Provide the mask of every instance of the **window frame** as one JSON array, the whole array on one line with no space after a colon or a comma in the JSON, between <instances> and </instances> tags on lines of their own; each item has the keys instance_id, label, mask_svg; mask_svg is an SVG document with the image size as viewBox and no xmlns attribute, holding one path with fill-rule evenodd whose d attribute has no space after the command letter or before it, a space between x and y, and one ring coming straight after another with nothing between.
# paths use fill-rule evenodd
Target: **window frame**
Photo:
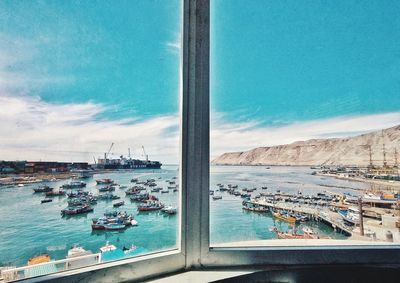
<instances>
[{"instance_id":1,"label":"window frame","mask_svg":"<svg viewBox=\"0 0 400 283\"><path fill-rule=\"evenodd\" d=\"M242 247L230 247L228 242L225 247L210 247L209 194L210 166L210 93L209 87L210 67L210 0L182 0L182 10L183 18L182 29L180 111L181 128L180 141L180 157L179 174L181 185L179 200L180 206L180 213L179 230L177 242L178 248L166 251L101 264L29 279L19 280L25 282L36 282L40 281L57 282L89 282L97 280L104 280L108 282L131 280L142 280L160 275L197 268L208 269L235 267L252 270L270 265L341 264L400 264L400 245L358 246L306 246L274 247L270 246Z\"/></svg>"}]
</instances>

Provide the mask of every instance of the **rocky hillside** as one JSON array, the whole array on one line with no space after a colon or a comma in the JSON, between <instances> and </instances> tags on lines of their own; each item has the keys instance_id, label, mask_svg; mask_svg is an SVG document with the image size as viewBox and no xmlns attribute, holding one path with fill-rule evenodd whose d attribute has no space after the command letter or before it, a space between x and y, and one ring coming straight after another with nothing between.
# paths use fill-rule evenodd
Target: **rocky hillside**
<instances>
[{"instance_id":1,"label":"rocky hillside","mask_svg":"<svg viewBox=\"0 0 400 283\"><path fill-rule=\"evenodd\" d=\"M386 152L386 159L389 165L393 165L395 158L395 148L397 148L400 163L400 125L391 128L357 136L345 138L315 139L304 141L299 141L289 144L276 146L256 148L248 151L240 152L225 153L213 160L211 164L218 165L353 165L364 166L369 164L369 146L371 146L373 163L379 165L383 164L383 144L385 144Z\"/></svg>"}]
</instances>

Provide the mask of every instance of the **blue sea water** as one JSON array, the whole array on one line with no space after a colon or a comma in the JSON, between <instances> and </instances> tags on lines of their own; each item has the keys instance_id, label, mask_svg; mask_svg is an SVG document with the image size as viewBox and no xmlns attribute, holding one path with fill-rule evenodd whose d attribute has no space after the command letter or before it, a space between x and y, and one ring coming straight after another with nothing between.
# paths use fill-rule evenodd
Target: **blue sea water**
<instances>
[{"instance_id":1,"label":"blue sea water","mask_svg":"<svg viewBox=\"0 0 400 283\"><path fill-rule=\"evenodd\" d=\"M67 197L57 197L50 203L41 204L40 200L45 197L41 194L34 194L32 190L39 184L33 184L22 187L0 188L0 265L25 265L30 257L42 253L48 253L52 259L63 259L74 244L78 244L87 250L97 252L108 241L119 248L129 247L133 244L148 252L153 252L177 247L179 215L166 215L160 212L138 213L136 204L127 199L123 189L116 189L115 193L125 200L125 206L118 208L133 214L140 225L121 231L92 231L91 226L92 218L102 216L105 211L114 209L111 201L99 201L94 207L94 212L84 215L61 217L60 211L67 206ZM326 190L338 192L345 192L357 195L366 185L362 183L310 175L311 169L303 167L272 167L268 170L263 167L229 166L217 166L211 168L210 189L216 189L216 183L238 184L240 189L244 187L259 187L252 195L259 194L261 186L268 186L268 191L279 190L294 193L301 191L305 194L312 194ZM274 239L276 235L269 231L269 227L275 225L284 230L288 228L288 223L276 221L268 214L253 213L241 210L242 199L224 192L215 192L224 198L215 201L210 198L210 239L212 244L249 240ZM129 185L132 178L143 180L154 178L158 185L166 188L168 183L164 181L178 175L177 166L164 166L159 170L143 170L127 171L98 174L87 180L87 190L97 194L100 186L96 186L96 179L110 178L122 185ZM312 227L322 234L335 238L345 237L336 233L329 226L310 222L306 224ZM168 194L154 193L165 204L177 205L178 193L171 190ZM70 180L47 183L56 188Z\"/></svg>"}]
</instances>

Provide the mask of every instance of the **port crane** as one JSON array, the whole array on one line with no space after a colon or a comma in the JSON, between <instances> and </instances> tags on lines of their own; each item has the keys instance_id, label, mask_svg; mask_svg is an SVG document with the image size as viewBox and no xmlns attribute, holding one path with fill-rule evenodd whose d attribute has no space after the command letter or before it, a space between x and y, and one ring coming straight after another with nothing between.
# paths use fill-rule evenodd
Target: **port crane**
<instances>
[{"instance_id":1,"label":"port crane","mask_svg":"<svg viewBox=\"0 0 400 283\"><path fill-rule=\"evenodd\" d=\"M107 153L104 154L104 159L106 160L112 149L114 145L114 143L112 142L110 147Z\"/></svg>"}]
</instances>

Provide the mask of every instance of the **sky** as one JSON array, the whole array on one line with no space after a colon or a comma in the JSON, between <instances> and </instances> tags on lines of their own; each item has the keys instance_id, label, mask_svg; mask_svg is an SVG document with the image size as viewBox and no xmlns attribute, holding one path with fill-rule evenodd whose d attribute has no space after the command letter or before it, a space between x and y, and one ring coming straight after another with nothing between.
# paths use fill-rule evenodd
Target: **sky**
<instances>
[{"instance_id":1,"label":"sky","mask_svg":"<svg viewBox=\"0 0 400 283\"><path fill-rule=\"evenodd\" d=\"M104 154L113 141L113 155L127 154L129 147L135 157L143 158L141 148L142 144L150 158L166 163L177 163L179 151L179 112L181 29L182 13L180 0L96 1L13 1L1 0L0 6L0 160L35 160L90 161ZM315 1L213 0L211 4L211 159L225 152L247 150L260 146L278 145L314 138L344 137L391 127L400 124L400 5L397 1Z\"/></svg>"}]
</instances>

